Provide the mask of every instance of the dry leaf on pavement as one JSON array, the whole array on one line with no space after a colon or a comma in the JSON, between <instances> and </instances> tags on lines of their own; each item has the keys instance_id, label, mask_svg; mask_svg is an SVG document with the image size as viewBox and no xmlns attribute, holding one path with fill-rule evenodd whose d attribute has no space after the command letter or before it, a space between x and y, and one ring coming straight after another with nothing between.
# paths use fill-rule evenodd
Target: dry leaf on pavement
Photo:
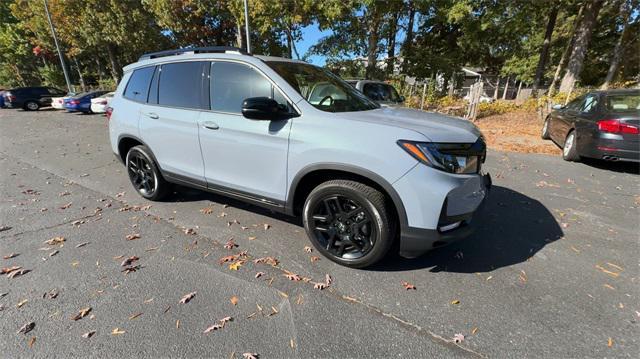
<instances>
[{"instance_id":1,"label":"dry leaf on pavement","mask_svg":"<svg viewBox=\"0 0 640 359\"><path fill-rule=\"evenodd\" d=\"M80 310L76 315L71 318L72 320L76 321L85 317L92 309L91 307L87 307Z\"/></svg>"},{"instance_id":2,"label":"dry leaf on pavement","mask_svg":"<svg viewBox=\"0 0 640 359\"><path fill-rule=\"evenodd\" d=\"M45 241L44 243L50 245L59 245L66 241L66 240L64 237L58 236L56 237L55 237Z\"/></svg>"},{"instance_id":3,"label":"dry leaf on pavement","mask_svg":"<svg viewBox=\"0 0 640 359\"><path fill-rule=\"evenodd\" d=\"M111 333L113 335L120 335L125 333L125 331L118 328L114 328Z\"/></svg>"},{"instance_id":4,"label":"dry leaf on pavement","mask_svg":"<svg viewBox=\"0 0 640 359\"><path fill-rule=\"evenodd\" d=\"M455 305L460 304L460 300L455 300L451 301L451 304Z\"/></svg>"},{"instance_id":5,"label":"dry leaf on pavement","mask_svg":"<svg viewBox=\"0 0 640 359\"><path fill-rule=\"evenodd\" d=\"M97 332L92 330L92 331L87 332L83 334L82 333L82 338L90 338Z\"/></svg>"},{"instance_id":6,"label":"dry leaf on pavement","mask_svg":"<svg viewBox=\"0 0 640 359\"><path fill-rule=\"evenodd\" d=\"M299 281L302 279L296 274L292 273L288 273L286 274L282 274L288 279L294 281Z\"/></svg>"},{"instance_id":7,"label":"dry leaf on pavement","mask_svg":"<svg viewBox=\"0 0 640 359\"><path fill-rule=\"evenodd\" d=\"M314 289L317 289L322 290L326 288L328 286L324 283L320 282L321 283L315 283L314 285Z\"/></svg>"},{"instance_id":8,"label":"dry leaf on pavement","mask_svg":"<svg viewBox=\"0 0 640 359\"><path fill-rule=\"evenodd\" d=\"M455 334L453 338L452 337L453 342L458 344L462 342L465 338L463 334L457 333L459 334Z\"/></svg>"},{"instance_id":9,"label":"dry leaf on pavement","mask_svg":"<svg viewBox=\"0 0 640 359\"><path fill-rule=\"evenodd\" d=\"M35 323L33 322L29 322L21 327L17 333L22 334L26 334L35 328Z\"/></svg>"},{"instance_id":10,"label":"dry leaf on pavement","mask_svg":"<svg viewBox=\"0 0 640 359\"><path fill-rule=\"evenodd\" d=\"M130 265L134 262L140 259L136 256L131 256L127 258L121 263L122 268Z\"/></svg>"},{"instance_id":11,"label":"dry leaf on pavement","mask_svg":"<svg viewBox=\"0 0 640 359\"><path fill-rule=\"evenodd\" d=\"M205 334L206 334L212 331L218 330L223 328L223 326L219 324L215 324L207 328L202 332Z\"/></svg>"},{"instance_id":12,"label":"dry leaf on pavement","mask_svg":"<svg viewBox=\"0 0 640 359\"><path fill-rule=\"evenodd\" d=\"M9 259L14 258L20 254L15 253L11 253L11 254L3 256L3 259Z\"/></svg>"},{"instance_id":13,"label":"dry leaf on pavement","mask_svg":"<svg viewBox=\"0 0 640 359\"><path fill-rule=\"evenodd\" d=\"M314 250L309 246L305 246L304 249L304 250L306 253L310 253Z\"/></svg>"},{"instance_id":14,"label":"dry leaf on pavement","mask_svg":"<svg viewBox=\"0 0 640 359\"><path fill-rule=\"evenodd\" d=\"M236 247L238 247L238 245L234 243L234 239L232 238L228 240L224 246L225 249L229 249L230 250Z\"/></svg>"},{"instance_id":15,"label":"dry leaf on pavement","mask_svg":"<svg viewBox=\"0 0 640 359\"><path fill-rule=\"evenodd\" d=\"M23 267L17 266L12 266L10 267L6 267L1 269L1 274L7 274L20 269Z\"/></svg>"},{"instance_id":16,"label":"dry leaf on pavement","mask_svg":"<svg viewBox=\"0 0 640 359\"><path fill-rule=\"evenodd\" d=\"M230 270L233 270L238 271L240 267L244 264L244 262L243 260L239 260L235 262L230 264L229 267Z\"/></svg>"},{"instance_id":17,"label":"dry leaf on pavement","mask_svg":"<svg viewBox=\"0 0 640 359\"><path fill-rule=\"evenodd\" d=\"M259 278L265 274L264 272L257 272L255 276L255 278Z\"/></svg>"},{"instance_id":18,"label":"dry leaf on pavement","mask_svg":"<svg viewBox=\"0 0 640 359\"><path fill-rule=\"evenodd\" d=\"M24 269L18 269L7 274L8 279L9 278L12 278L23 275L29 272L30 272L30 270Z\"/></svg>"},{"instance_id":19,"label":"dry leaf on pavement","mask_svg":"<svg viewBox=\"0 0 640 359\"><path fill-rule=\"evenodd\" d=\"M135 240L141 238L141 235L137 233L132 234L126 235L125 239L131 241L131 240Z\"/></svg>"},{"instance_id":20,"label":"dry leaf on pavement","mask_svg":"<svg viewBox=\"0 0 640 359\"><path fill-rule=\"evenodd\" d=\"M195 297L196 293L197 292L192 292L185 295L180 299L179 303L184 304L188 303L191 299Z\"/></svg>"},{"instance_id":21,"label":"dry leaf on pavement","mask_svg":"<svg viewBox=\"0 0 640 359\"><path fill-rule=\"evenodd\" d=\"M196 235L196 231L192 228L186 228L182 231L186 234L189 235Z\"/></svg>"},{"instance_id":22,"label":"dry leaf on pavement","mask_svg":"<svg viewBox=\"0 0 640 359\"><path fill-rule=\"evenodd\" d=\"M256 353L252 353L248 352L247 353L243 353L242 355L244 359L258 359L259 357L260 356Z\"/></svg>"},{"instance_id":23,"label":"dry leaf on pavement","mask_svg":"<svg viewBox=\"0 0 640 359\"><path fill-rule=\"evenodd\" d=\"M207 208L200 209L200 212L203 214L212 214L213 212L213 208L209 207L205 207Z\"/></svg>"},{"instance_id":24,"label":"dry leaf on pavement","mask_svg":"<svg viewBox=\"0 0 640 359\"><path fill-rule=\"evenodd\" d=\"M403 287L407 290L416 290L417 288L412 284L408 282L404 281L401 282L401 283Z\"/></svg>"},{"instance_id":25,"label":"dry leaf on pavement","mask_svg":"<svg viewBox=\"0 0 640 359\"><path fill-rule=\"evenodd\" d=\"M230 301L234 306L237 305L237 304L239 300L237 296L234 296L230 298Z\"/></svg>"}]
</instances>

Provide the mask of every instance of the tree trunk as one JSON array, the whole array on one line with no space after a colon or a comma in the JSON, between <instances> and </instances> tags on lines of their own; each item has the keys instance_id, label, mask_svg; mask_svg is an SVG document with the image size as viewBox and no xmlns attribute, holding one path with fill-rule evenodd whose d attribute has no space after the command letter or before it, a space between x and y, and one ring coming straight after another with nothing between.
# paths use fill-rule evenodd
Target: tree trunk
<instances>
[{"instance_id":1,"label":"tree trunk","mask_svg":"<svg viewBox=\"0 0 640 359\"><path fill-rule=\"evenodd\" d=\"M555 72L554 77L549 87L548 91L548 95L552 96L558 83L560 76L564 70L567 61L575 42L576 29L577 29L581 21L583 12L584 12L585 4L583 4L579 9L578 13L574 21L572 32L568 43L564 50Z\"/></svg>"},{"instance_id":2,"label":"tree trunk","mask_svg":"<svg viewBox=\"0 0 640 359\"><path fill-rule=\"evenodd\" d=\"M550 11L544 39L543 44L540 51L539 59L535 75L533 86L533 92L534 96L537 95L537 91L539 86L543 79L544 71L546 64L550 46L551 42L552 35L554 30L558 12L560 7L554 6Z\"/></svg>"},{"instance_id":3,"label":"tree trunk","mask_svg":"<svg viewBox=\"0 0 640 359\"><path fill-rule=\"evenodd\" d=\"M577 31L573 50L567 66L567 71L562 80L560 87L560 92L567 92L574 87L576 81L579 80L580 73L582 70L593 30L597 23L598 14L602 6L604 0L591 0L586 6L583 19Z\"/></svg>"},{"instance_id":4,"label":"tree trunk","mask_svg":"<svg viewBox=\"0 0 640 359\"><path fill-rule=\"evenodd\" d=\"M243 30L239 19L236 22L236 46L239 48L243 49L245 48Z\"/></svg>"},{"instance_id":5,"label":"tree trunk","mask_svg":"<svg viewBox=\"0 0 640 359\"><path fill-rule=\"evenodd\" d=\"M604 82L600 89L606 90L614 80L617 73L623 50L623 40L627 31L630 14L630 10L628 6L628 2L623 0L620 9L620 16L623 22L623 28L612 54L610 65L609 69Z\"/></svg>"},{"instance_id":6,"label":"tree trunk","mask_svg":"<svg viewBox=\"0 0 640 359\"><path fill-rule=\"evenodd\" d=\"M397 26L399 18L399 12L396 12L392 18L392 23L390 24L388 37L387 40L387 57L386 72L388 77L394 74L395 52Z\"/></svg>"},{"instance_id":7,"label":"tree trunk","mask_svg":"<svg viewBox=\"0 0 640 359\"><path fill-rule=\"evenodd\" d=\"M506 100L508 88L509 86L510 77L507 77L507 80L504 89L502 97L502 100Z\"/></svg>"},{"instance_id":8,"label":"tree trunk","mask_svg":"<svg viewBox=\"0 0 640 359\"><path fill-rule=\"evenodd\" d=\"M117 86L120 76L120 67L117 59L115 45L109 43L106 47L111 67L111 74L113 79Z\"/></svg>"},{"instance_id":9,"label":"tree trunk","mask_svg":"<svg viewBox=\"0 0 640 359\"><path fill-rule=\"evenodd\" d=\"M78 73L80 84L81 87L83 92L87 90L82 73L80 66L76 58L74 56L73 60Z\"/></svg>"},{"instance_id":10,"label":"tree trunk","mask_svg":"<svg viewBox=\"0 0 640 359\"><path fill-rule=\"evenodd\" d=\"M496 83L496 85L493 97L495 101L496 100L498 99L499 88L500 82L500 77L498 77Z\"/></svg>"},{"instance_id":11,"label":"tree trunk","mask_svg":"<svg viewBox=\"0 0 640 359\"><path fill-rule=\"evenodd\" d=\"M376 66L378 50L379 31L379 27L381 18L380 13L377 7L373 6L371 10L372 14L365 14L369 19L368 30L369 38L368 36L367 57L367 65L365 75L365 79L372 79L376 71Z\"/></svg>"},{"instance_id":12,"label":"tree trunk","mask_svg":"<svg viewBox=\"0 0 640 359\"><path fill-rule=\"evenodd\" d=\"M403 56L402 73L406 74L408 66L407 56L411 51L413 43L413 38L414 30L413 32L415 13L416 15L416 10L414 6L413 1L409 1L407 4L408 10L408 21L406 33L406 37L402 47L402 51L401 52Z\"/></svg>"}]
</instances>

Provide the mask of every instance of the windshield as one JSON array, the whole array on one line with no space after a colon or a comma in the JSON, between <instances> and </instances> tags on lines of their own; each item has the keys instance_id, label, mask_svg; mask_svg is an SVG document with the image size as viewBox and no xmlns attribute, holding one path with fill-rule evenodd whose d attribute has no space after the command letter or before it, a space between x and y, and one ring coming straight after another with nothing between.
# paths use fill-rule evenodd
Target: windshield
<instances>
[{"instance_id":1,"label":"windshield","mask_svg":"<svg viewBox=\"0 0 640 359\"><path fill-rule=\"evenodd\" d=\"M363 111L379 108L377 104L367 98L353 87L339 77L324 69L312 65L299 63L287 62L270 61L266 63L295 89L305 100L318 109L328 112L340 112Z\"/></svg>"},{"instance_id":2,"label":"windshield","mask_svg":"<svg viewBox=\"0 0 640 359\"><path fill-rule=\"evenodd\" d=\"M640 109L640 94L636 93L629 93L627 94L608 94L605 101L607 109L611 112L617 113L618 112L638 112Z\"/></svg>"}]
</instances>

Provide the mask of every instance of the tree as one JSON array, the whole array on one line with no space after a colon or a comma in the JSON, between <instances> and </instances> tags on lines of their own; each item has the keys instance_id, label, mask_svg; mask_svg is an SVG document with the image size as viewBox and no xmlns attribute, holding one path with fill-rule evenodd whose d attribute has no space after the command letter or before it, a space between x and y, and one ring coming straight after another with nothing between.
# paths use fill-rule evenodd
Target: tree
<instances>
[{"instance_id":1,"label":"tree","mask_svg":"<svg viewBox=\"0 0 640 359\"><path fill-rule=\"evenodd\" d=\"M548 54L552 36L554 30L559 8L556 4L549 9L548 21L545 32L544 41L540 49L540 53L538 63L536 70L535 77L533 83L533 90L536 94L538 89L543 78L545 66L547 61Z\"/></svg>"},{"instance_id":2,"label":"tree","mask_svg":"<svg viewBox=\"0 0 640 359\"><path fill-rule=\"evenodd\" d=\"M581 22L583 11L584 13L585 4L582 4L580 7L578 12L574 19L572 28L568 43L565 47L561 57L555 71L553 79L549 87L548 94L550 97L554 92L561 75L565 67L574 45L576 36L576 32Z\"/></svg>"},{"instance_id":3,"label":"tree","mask_svg":"<svg viewBox=\"0 0 640 359\"><path fill-rule=\"evenodd\" d=\"M613 81L617 73L623 51L623 44L627 31L629 28L629 21L631 13L631 7L632 5L630 0L624 0L620 2L619 18L622 20L622 30L611 56L610 66L601 89L606 90ZM636 1L636 6L638 5Z\"/></svg>"},{"instance_id":4,"label":"tree","mask_svg":"<svg viewBox=\"0 0 640 359\"><path fill-rule=\"evenodd\" d=\"M603 4L604 0L590 0L586 5L582 20L577 30L574 44L570 58L567 66L567 70L562 80L560 87L560 92L568 92L572 90L576 81L580 78L580 73L582 69L591 38L593 29L596 24L598 14Z\"/></svg>"}]
</instances>

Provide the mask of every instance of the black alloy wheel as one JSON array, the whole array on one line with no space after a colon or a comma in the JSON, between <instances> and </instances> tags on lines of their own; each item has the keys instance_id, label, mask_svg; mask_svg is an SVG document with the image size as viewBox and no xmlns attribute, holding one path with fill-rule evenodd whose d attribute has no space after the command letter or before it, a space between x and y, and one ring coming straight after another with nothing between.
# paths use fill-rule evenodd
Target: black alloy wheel
<instances>
[{"instance_id":1,"label":"black alloy wheel","mask_svg":"<svg viewBox=\"0 0 640 359\"><path fill-rule=\"evenodd\" d=\"M307 198L303 211L303 220L307 234L315 248L328 258L336 262L350 267L359 268L369 266L383 258L390 248L394 238L394 225L388 213L384 195L377 190L361 183L347 180L332 180L324 183L315 188Z\"/></svg>"},{"instance_id":2,"label":"black alloy wheel","mask_svg":"<svg viewBox=\"0 0 640 359\"><path fill-rule=\"evenodd\" d=\"M145 198L152 200L158 200L165 196L169 185L163 178L158 170L157 166L149 154L150 151L144 146L135 146L128 151L126 158L126 166L128 175L133 186L139 194Z\"/></svg>"}]
</instances>

